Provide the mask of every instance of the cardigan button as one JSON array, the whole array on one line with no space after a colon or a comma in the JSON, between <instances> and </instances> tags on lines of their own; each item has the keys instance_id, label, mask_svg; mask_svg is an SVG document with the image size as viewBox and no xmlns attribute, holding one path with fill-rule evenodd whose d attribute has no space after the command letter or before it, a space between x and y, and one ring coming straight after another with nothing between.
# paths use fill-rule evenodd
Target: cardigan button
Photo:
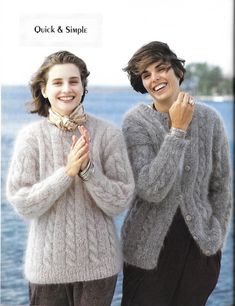
<instances>
[{"instance_id":1,"label":"cardigan button","mask_svg":"<svg viewBox=\"0 0 235 306\"><path fill-rule=\"evenodd\" d=\"M198 237L194 235L193 234L193 239L196 240L198 240Z\"/></svg>"},{"instance_id":2,"label":"cardigan button","mask_svg":"<svg viewBox=\"0 0 235 306\"><path fill-rule=\"evenodd\" d=\"M178 198L179 200L183 200L183 195L181 194L177 196L179 197Z\"/></svg>"},{"instance_id":3,"label":"cardigan button","mask_svg":"<svg viewBox=\"0 0 235 306\"><path fill-rule=\"evenodd\" d=\"M192 216L188 214L187 216L186 214L186 221L191 221L192 220Z\"/></svg>"},{"instance_id":4,"label":"cardigan button","mask_svg":"<svg viewBox=\"0 0 235 306\"><path fill-rule=\"evenodd\" d=\"M188 171L186 172L190 171L191 167L188 165L186 165L184 169L186 170L184 171Z\"/></svg>"},{"instance_id":5,"label":"cardigan button","mask_svg":"<svg viewBox=\"0 0 235 306\"><path fill-rule=\"evenodd\" d=\"M211 254L209 250L208 250L205 252L207 256L210 256Z\"/></svg>"}]
</instances>

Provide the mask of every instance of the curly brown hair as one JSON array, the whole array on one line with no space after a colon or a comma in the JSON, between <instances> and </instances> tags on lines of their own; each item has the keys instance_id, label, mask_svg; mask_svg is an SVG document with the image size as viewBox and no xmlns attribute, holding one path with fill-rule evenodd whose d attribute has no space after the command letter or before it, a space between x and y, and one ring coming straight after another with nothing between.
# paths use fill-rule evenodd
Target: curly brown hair
<instances>
[{"instance_id":1,"label":"curly brown hair","mask_svg":"<svg viewBox=\"0 0 235 306\"><path fill-rule=\"evenodd\" d=\"M44 61L38 70L33 76L30 82L30 86L32 97L33 98L28 105L31 113L37 113L41 116L47 117L49 113L50 103L47 98L43 97L41 90L42 87L46 86L48 78L48 72L54 65L61 64L66 64L71 63L77 66L79 70L81 75L81 79L84 90L81 100L81 104L82 103L87 92L87 82L88 82L87 78L90 73L87 69L85 62L80 58L73 54L67 51L59 51L46 57Z\"/></svg>"},{"instance_id":2,"label":"curly brown hair","mask_svg":"<svg viewBox=\"0 0 235 306\"><path fill-rule=\"evenodd\" d=\"M157 41L153 41L139 48L129 61L127 66L123 70L128 73L129 80L134 90L141 93L148 93L143 85L141 76L146 67L160 60L166 63L169 63L173 69L176 75L180 80L179 85L183 82L186 71L184 67L185 60L177 58L176 54L171 50L167 44L162 42Z\"/></svg>"}]
</instances>

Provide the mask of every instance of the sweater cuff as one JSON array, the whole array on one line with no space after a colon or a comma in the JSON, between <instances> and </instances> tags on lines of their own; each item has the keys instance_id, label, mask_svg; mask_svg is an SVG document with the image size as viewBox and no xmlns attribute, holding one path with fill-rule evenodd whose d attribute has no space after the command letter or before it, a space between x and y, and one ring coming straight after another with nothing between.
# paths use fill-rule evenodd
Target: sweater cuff
<instances>
[{"instance_id":1,"label":"sweater cuff","mask_svg":"<svg viewBox=\"0 0 235 306\"><path fill-rule=\"evenodd\" d=\"M59 182L63 187L63 185L68 186L71 184L74 178L70 176L66 173L65 167L62 167L60 168L56 171L54 175L55 175L54 181L55 180L57 180L58 184Z\"/></svg>"},{"instance_id":2,"label":"sweater cuff","mask_svg":"<svg viewBox=\"0 0 235 306\"><path fill-rule=\"evenodd\" d=\"M184 130L172 127L171 126L170 133L172 135L173 135L178 138L184 139L186 135L186 131L184 131Z\"/></svg>"}]
</instances>

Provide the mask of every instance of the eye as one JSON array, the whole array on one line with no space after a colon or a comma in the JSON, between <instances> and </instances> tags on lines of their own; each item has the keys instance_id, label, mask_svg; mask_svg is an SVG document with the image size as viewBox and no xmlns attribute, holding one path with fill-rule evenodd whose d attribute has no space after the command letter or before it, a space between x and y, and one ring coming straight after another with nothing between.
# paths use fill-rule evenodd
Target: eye
<instances>
[{"instance_id":1,"label":"eye","mask_svg":"<svg viewBox=\"0 0 235 306\"><path fill-rule=\"evenodd\" d=\"M147 73L143 74L142 74L141 78L142 76L142 79L146 79L151 75Z\"/></svg>"},{"instance_id":2,"label":"eye","mask_svg":"<svg viewBox=\"0 0 235 306\"><path fill-rule=\"evenodd\" d=\"M74 84L78 84L80 82L77 80L73 80L69 83Z\"/></svg>"},{"instance_id":3,"label":"eye","mask_svg":"<svg viewBox=\"0 0 235 306\"><path fill-rule=\"evenodd\" d=\"M53 80L52 85L57 86L59 86L63 83L60 81L54 81Z\"/></svg>"},{"instance_id":4,"label":"eye","mask_svg":"<svg viewBox=\"0 0 235 306\"><path fill-rule=\"evenodd\" d=\"M162 72L168 72L168 71L171 67L171 65L163 65L157 68L157 72L161 73Z\"/></svg>"},{"instance_id":5,"label":"eye","mask_svg":"<svg viewBox=\"0 0 235 306\"><path fill-rule=\"evenodd\" d=\"M157 72L161 72L166 71L166 66L160 66L159 68L158 66Z\"/></svg>"}]
</instances>

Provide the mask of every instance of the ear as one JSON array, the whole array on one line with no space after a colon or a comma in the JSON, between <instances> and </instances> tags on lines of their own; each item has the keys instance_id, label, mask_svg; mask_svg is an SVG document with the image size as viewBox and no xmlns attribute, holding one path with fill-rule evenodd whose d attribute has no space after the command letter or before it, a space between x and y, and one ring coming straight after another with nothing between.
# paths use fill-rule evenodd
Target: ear
<instances>
[{"instance_id":1,"label":"ear","mask_svg":"<svg viewBox=\"0 0 235 306\"><path fill-rule=\"evenodd\" d=\"M46 87L44 86L41 87L41 92L44 98L47 98L46 89Z\"/></svg>"},{"instance_id":2,"label":"ear","mask_svg":"<svg viewBox=\"0 0 235 306\"><path fill-rule=\"evenodd\" d=\"M184 74L181 70L180 73L179 81L180 80L183 78Z\"/></svg>"}]
</instances>

